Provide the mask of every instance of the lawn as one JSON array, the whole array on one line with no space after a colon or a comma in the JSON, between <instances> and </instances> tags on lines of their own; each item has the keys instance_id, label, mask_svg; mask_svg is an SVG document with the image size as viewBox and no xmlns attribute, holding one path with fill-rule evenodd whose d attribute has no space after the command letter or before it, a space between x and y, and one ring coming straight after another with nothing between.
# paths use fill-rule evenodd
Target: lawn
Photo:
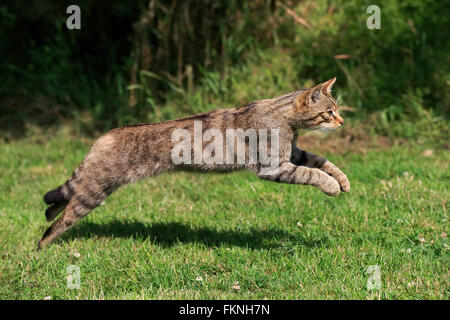
<instances>
[{"instance_id":1,"label":"lawn","mask_svg":"<svg viewBox=\"0 0 450 320\"><path fill-rule=\"evenodd\" d=\"M36 251L37 243L48 225L44 216L45 206L42 197L45 192L63 183L82 159L93 140L74 136L62 131L52 135L38 135L0 145L0 299L180 299L449 299L449 247L448 233L449 150L436 148L431 151L413 143L393 143L384 148L374 146L336 154L324 153L327 157L346 172L352 184L352 192L329 198L319 190L309 186L287 185L260 180L249 172L238 172L227 174L201 174L185 173L167 174L120 189L72 229L43 251ZM80 289L68 289L67 284L67 268L72 265L80 267ZM367 272L370 266L379 266L382 287L369 290L366 283L372 275ZM332 136L326 139L328 145L334 141Z\"/></svg>"}]
</instances>

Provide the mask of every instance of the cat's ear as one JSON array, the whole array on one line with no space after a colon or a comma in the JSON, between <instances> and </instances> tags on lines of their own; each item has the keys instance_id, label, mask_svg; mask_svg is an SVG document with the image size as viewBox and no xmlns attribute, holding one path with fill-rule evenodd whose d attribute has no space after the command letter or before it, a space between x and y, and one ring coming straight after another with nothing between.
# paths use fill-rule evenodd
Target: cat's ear
<instances>
[{"instance_id":1,"label":"cat's ear","mask_svg":"<svg viewBox=\"0 0 450 320\"><path fill-rule=\"evenodd\" d=\"M320 98L321 91L324 85L320 84L310 89L309 92L308 96L306 100L307 105L311 105L317 102Z\"/></svg>"},{"instance_id":2,"label":"cat's ear","mask_svg":"<svg viewBox=\"0 0 450 320\"><path fill-rule=\"evenodd\" d=\"M295 99L295 106L296 108L300 113L301 109L307 108L311 105L315 103L320 99L321 91L323 85L321 84L320 84L312 88L308 89L303 92L296 98Z\"/></svg>"},{"instance_id":3,"label":"cat's ear","mask_svg":"<svg viewBox=\"0 0 450 320\"><path fill-rule=\"evenodd\" d=\"M295 108L299 111L302 109L307 108L318 101L319 101L322 90L323 84L318 84L318 85L310 89L304 91L296 98L295 99Z\"/></svg>"},{"instance_id":4,"label":"cat's ear","mask_svg":"<svg viewBox=\"0 0 450 320\"><path fill-rule=\"evenodd\" d=\"M331 96L331 91L332 87L334 84L336 80L336 77L333 78L327 81L322 84L322 92L326 95Z\"/></svg>"}]
</instances>

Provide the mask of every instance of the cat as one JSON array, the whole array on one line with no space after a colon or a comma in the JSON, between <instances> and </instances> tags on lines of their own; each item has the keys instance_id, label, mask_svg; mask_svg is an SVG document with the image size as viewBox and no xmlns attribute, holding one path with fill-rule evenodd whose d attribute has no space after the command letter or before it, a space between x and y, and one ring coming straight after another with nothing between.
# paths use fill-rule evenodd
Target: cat
<instances>
[{"instance_id":1,"label":"cat","mask_svg":"<svg viewBox=\"0 0 450 320\"><path fill-rule=\"evenodd\" d=\"M303 89L274 98L255 101L242 107L212 111L180 119L152 124L140 124L113 129L98 139L69 179L59 187L45 194L44 201L49 206L45 213L47 221L53 221L61 211L65 212L47 229L39 243L38 248L44 247L67 230L101 203L112 193L121 186L168 171L181 170L212 170L227 171L239 169L248 169L263 179L278 182L316 186L328 195L337 196L341 191L350 192L350 184L345 174L327 159L297 148L295 138L297 129L314 129L331 130L339 127L345 122L339 114L337 101L332 97L331 89L337 78L334 78L308 89ZM245 133L235 138L244 146L245 162L235 160L236 147L220 146L210 153L213 158L224 154L234 161L216 162L204 161L199 157L198 148L207 150L206 141L195 141L199 136L196 126L200 125L205 130L214 129L216 133L215 140L219 141L217 132L225 136L231 128ZM261 155L261 149L252 148L250 141L261 146L265 143L270 155L277 154L276 166L268 167L249 153L253 150L257 157ZM176 132L185 134L193 140L181 145L175 136ZM183 149L184 163L177 160L178 150L194 145L189 155ZM250 130L262 132L272 131L270 137L264 136L244 135ZM192 163L192 156L197 160Z\"/></svg>"}]
</instances>

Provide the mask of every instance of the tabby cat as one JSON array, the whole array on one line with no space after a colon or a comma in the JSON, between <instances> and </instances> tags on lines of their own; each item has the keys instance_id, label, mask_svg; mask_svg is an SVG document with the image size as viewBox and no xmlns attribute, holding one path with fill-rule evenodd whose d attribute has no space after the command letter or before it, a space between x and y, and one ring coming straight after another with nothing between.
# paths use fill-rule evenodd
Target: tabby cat
<instances>
[{"instance_id":1,"label":"tabby cat","mask_svg":"<svg viewBox=\"0 0 450 320\"><path fill-rule=\"evenodd\" d=\"M330 130L341 126L344 122L338 111L338 104L331 94L331 88L337 78L333 78L310 89L303 89L271 99L259 100L239 108L223 109L180 119L153 124L143 124L114 129L99 138L94 144L82 162L67 181L59 187L45 194L44 200L48 207L45 213L47 221L53 220L60 212L65 211L45 232L38 246L42 248L71 227L101 203L120 186L168 171L191 169L206 170L225 170L248 169L263 179L279 182L317 186L328 195L337 196L340 191L349 192L350 184L345 174L333 164L325 159L296 147L295 138L296 129L317 129ZM224 163L188 162L175 164L173 160L173 151L179 141L174 141L173 131L180 130L191 135L192 139L196 138L195 127L196 123L200 123L203 129L217 129L225 136L229 129L256 130L271 130L278 133L277 140L277 153L279 160L274 170L264 170L261 161L250 161L250 138L245 136L240 142L244 144L247 159L244 163L228 162ZM228 156L237 149L224 146L220 153ZM266 142L268 148L274 145L272 135ZM190 145L198 145L198 141L188 141ZM202 140L200 147L205 148L207 142ZM256 144L262 144L260 137Z\"/></svg>"}]
</instances>

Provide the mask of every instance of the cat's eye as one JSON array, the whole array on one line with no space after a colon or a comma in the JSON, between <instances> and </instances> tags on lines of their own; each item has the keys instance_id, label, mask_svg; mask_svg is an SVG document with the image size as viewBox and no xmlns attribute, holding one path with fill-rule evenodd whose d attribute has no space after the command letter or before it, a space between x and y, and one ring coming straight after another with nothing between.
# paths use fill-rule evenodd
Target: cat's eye
<instances>
[{"instance_id":1,"label":"cat's eye","mask_svg":"<svg viewBox=\"0 0 450 320\"><path fill-rule=\"evenodd\" d=\"M331 111L328 111L328 113L330 116L334 116L334 115L333 111L329 110Z\"/></svg>"}]
</instances>

